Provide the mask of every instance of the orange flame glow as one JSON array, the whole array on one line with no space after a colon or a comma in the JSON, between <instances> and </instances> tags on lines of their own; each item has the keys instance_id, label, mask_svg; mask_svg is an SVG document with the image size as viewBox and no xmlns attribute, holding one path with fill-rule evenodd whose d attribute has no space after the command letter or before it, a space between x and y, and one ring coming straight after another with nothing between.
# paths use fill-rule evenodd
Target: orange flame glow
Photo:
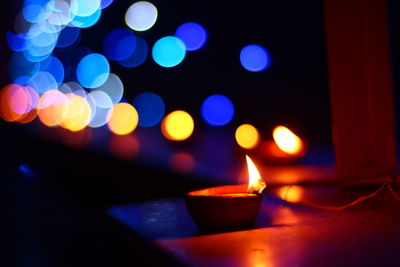
<instances>
[{"instance_id":1,"label":"orange flame glow","mask_svg":"<svg viewBox=\"0 0 400 267\"><path fill-rule=\"evenodd\" d=\"M248 155L246 155L246 160L248 169L249 179L248 187L247 192L250 193L257 193L261 194L262 192L266 186L265 182L263 181L259 172L254 163Z\"/></svg>"},{"instance_id":2,"label":"orange flame glow","mask_svg":"<svg viewBox=\"0 0 400 267\"><path fill-rule=\"evenodd\" d=\"M273 131L273 137L275 142L281 150L289 154L293 155L300 154L303 148L303 143L301 139L285 126L277 126Z\"/></svg>"}]
</instances>

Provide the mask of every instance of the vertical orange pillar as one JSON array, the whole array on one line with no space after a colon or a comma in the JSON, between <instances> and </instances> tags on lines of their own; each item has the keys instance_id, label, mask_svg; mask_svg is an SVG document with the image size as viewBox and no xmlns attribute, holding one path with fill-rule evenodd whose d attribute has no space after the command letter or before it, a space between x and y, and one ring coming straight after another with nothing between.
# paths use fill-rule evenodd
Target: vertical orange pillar
<instances>
[{"instance_id":1,"label":"vertical orange pillar","mask_svg":"<svg viewBox=\"0 0 400 267\"><path fill-rule=\"evenodd\" d=\"M384 176L393 174L397 172L393 96L389 37L387 0L325 0L324 5L328 62L328 72L331 101L333 139L335 151L338 176L342 178L361 179Z\"/></svg>"}]
</instances>

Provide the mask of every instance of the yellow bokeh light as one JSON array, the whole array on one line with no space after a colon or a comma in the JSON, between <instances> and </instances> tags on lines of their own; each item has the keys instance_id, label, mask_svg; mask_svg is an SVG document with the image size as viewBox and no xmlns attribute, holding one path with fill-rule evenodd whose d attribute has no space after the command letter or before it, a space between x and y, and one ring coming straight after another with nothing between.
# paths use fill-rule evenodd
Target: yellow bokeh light
<instances>
[{"instance_id":1,"label":"yellow bokeh light","mask_svg":"<svg viewBox=\"0 0 400 267\"><path fill-rule=\"evenodd\" d=\"M253 126L249 124L243 124L238 127L235 133L235 137L238 144L242 147L246 149L251 149L255 147L259 142L259 134L256 128Z\"/></svg>"},{"instance_id":2,"label":"yellow bokeh light","mask_svg":"<svg viewBox=\"0 0 400 267\"><path fill-rule=\"evenodd\" d=\"M121 135L125 135L130 133L134 131L138 124L138 114L135 108L131 105L127 103L119 103L115 105L114 104L113 109L110 110L108 115L110 119L107 124L109 128L114 134Z\"/></svg>"},{"instance_id":3,"label":"yellow bokeh light","mask_svg":"<svg viewBox=\"0 0 400 267\"><path fill-rule=\"evenodd\" d=\"M50 127L57 126L62 123L67 116L69 107L68 102L69 102L66 96L61 92L57 90L51 90L42 95L39 100L37 105L38 115L39 118L42 123Z\"/></svg>"},{"instance_id":4,"label":"yellow bokeh light","mask_svg":"<svg viewBox=\"0 0 400 267\"><path fill-rule=\"evenodd\" d=\"M300 153L303 147L303 143L301 139L285 126L277 126L273 131L273 136L274 140L280 149L285 152L292 155Z\"/></svg>"},{"instance_id":5,"label":"yellow bokeh light","mask_svg":"<svg viewBox=\"0 0 400 267\"><path fill-rule=\"evenodd\" d=\"M69 111L61 126L71 131L78 131L82 130L87 126L90 121L91 115L91 109L90 105L85 98L71 93L66 95L68 99L68 107L69 105L68 111Z\"/></svg>"},{"instance_id":6,"label":"yellow bokeh light","mask_svg":"<svg viewBox=\"0 0 400 267\"><path fill-rule=\"evenodd\" d=\"M190 114L186 112L181 110L177 110L172 112L165 117L162 122L161 127L162 132L165 137L170 140L176 141L180 141L184 140L188 138L192 135L194 128L194 122Z\"/></svg>"},{"instance_id":7,"label":"yellow bokeh light","mask_svg":"<svg viewBox=\"0 0 400 267\"><path fill-rule=\"evenodd\" d=\"M301 186L291 185L289 186L284 186L279 189L279 192L278 192L281 199L292 203L297 203L301 201L303 196L304 190Z\"/></svg>"}]
</instances>

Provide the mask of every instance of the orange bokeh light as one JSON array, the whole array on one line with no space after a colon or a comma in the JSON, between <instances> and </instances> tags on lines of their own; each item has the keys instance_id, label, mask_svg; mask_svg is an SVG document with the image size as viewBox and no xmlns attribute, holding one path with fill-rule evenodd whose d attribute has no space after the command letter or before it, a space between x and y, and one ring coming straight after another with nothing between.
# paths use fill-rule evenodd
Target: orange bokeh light
<instances>
[{"instance_id":1,"label":"orange bokeh light","mask_svg":"<svg viewBox=\"0 0 400 267\"><path fill-rule=\"evenodd\" d=\"M297 155L302 153L303 147L304 147L303 142L299 137L286 127L284 126L277 126L273 131L273 137L275 142L282 151L291 155Z\"/></svg>"},{"instance_id":2,"label":"orange bokeh light","mask_svg":"<svg viewBox=\"0 0 400 267\"><path fill-rule=\"evenodd\" d=\"M91 115L91 109L90 105L85 98L71 93L70 93L65 96L68 98L68 113L64 119L61 125L62 127L74 132L81 131L87 126L90 121Z\"/></svg>"},{"instance_id":3,"label":"orange bokeh light","mask_svg":"<svg viewBox=\"0 0 400 267\"><path fill-rule=\"evenodd\" d=\"M138 124L138 114L135 108L131 105L127 103L118 103L112 107L114 108L109 111L108 115L110 119L107 123L109 128L114 134L121 135L125 135L130 133L134 131Z\"/></svg>"},{"instance_id":4,"label":"orange bokeh light","mask_svg":"<svg viewBox=\"0 0 400 267\"><path fill-rule=\"evenodd\" d=\"M182 141L188 139L192 135L194 128L194 123L193 119L190 114L185 111L180 110L176 110L167 115L163 120L161 124L161 129L164 136L168 139L174 141Z\"/></svg>"},{"instance_id":5,"label":"orange bokeh light","mask_svg":"<svg viewBox=\"0 0 400 267\"><path fill-rule=\"evenodd\" d=\"M60 125L68 115L68 111L69 107L68 102L68 98L61 92L57 90L51 90L42 95L39 100L37 108L38 112L38 116L41 122L47 126L52 127Z\"/></svg>"}]
</instances>

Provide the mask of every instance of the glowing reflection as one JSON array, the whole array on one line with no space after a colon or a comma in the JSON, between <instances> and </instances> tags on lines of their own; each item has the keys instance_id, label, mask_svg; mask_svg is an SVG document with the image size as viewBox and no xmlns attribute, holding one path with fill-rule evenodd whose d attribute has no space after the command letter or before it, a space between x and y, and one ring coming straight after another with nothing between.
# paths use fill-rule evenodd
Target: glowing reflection
<instances>
[{"instance_id":1,"label":"glowing reflection","mask_svg":"<svg viewBox=\"0 0 400 267\"><path fill-rule=\"evenodd\" d=\"M126 160L131 159L136 156L139 152L140 146L136 136L130 135L113 135L110 139L109 147L112 154L118 158Z\"/></svg>"},{"instance_id":2,"label":"glowing reflection","mask_svg":"<svg viewBox=\"0 0 400 267\"><path fill-rule=\"evenodd\" d=\"M158 40L154 45L152 51L152 56L154 61L158 64L163 67L173 67L181 63L184 59L186 54L186 50L185 45L179 38L172 36L167 36Z\"/></svg>"},{"instance_id":3,"label":"glowing reflection","mask_svg":"<svg viewBox=\"0 0 400 267\"><path fill-rule=\"evenodd\" d=\"M87 88L95 88L100 86L106 82L108 78L110 70L109 64L107 60L103 55L99 54L93 54L95 53L84 56L79 63L77 68L76 73L79 83L83 86Z\"/></svg>"},{"instance_id":4,"label":"glowing reflection","mask_svg":"<svg viewBox=\"0 0 400 267\"><path fill-rule=\"evenodd\" d=\"M161 129L163 134L167 139L175 141L181 141L185 140L191 136L193 132L194 128L194 122L190 114L186 112L181 110L177 110L172 112L165 117L162 122Z\"/></svg>"},{"instance_id":5,"label":"glowing reflection","mask_svg":"<svg viewBox=\"0 0 400 267\"><path fill-rule=\"evenodd\" d=\"M292 203L297 203L301 201L304 193L304 189L300 186L294 185L291 185L287 186L280 187L278 193L280 198L285 201Z\"/></svg>"},{"instance_id":6,"label":"glowing reflection","mask_svg":"<svg viewBox=\"0 0 400 267\"><path fill-rule=\"evenodd\" d=\"M303 143L301 139L285 126L277 126L273 131L273 136L274 140L279 147L280 149L289 154L293 155L298 154L302 151L303 145Z\"/></svg>"},{"instance_id":7,"label":"glowing reflection","mask_svg":"<svg viewBox=\"0 0 400 267\"><path fill-rule=\"evenodd\" d=\"M125 135L130 133L136 129L138 122L138 114L135 108L131 105L127 103L119 103L114 106L112 112L108 115L110 119L107 123L109 128L114 134L121 135Z\"/></svg>"},{"instance_id":8,"label":"glowing reflection","mask_svg":"<svg viewBox=\"0 0 400 267\"><path fill-rule=\"evenodd\" d=\"M142 64L146 59L148 55L148 46L146 42L143 38L136 36L136 48L130 57L124 60L120 61L118 61L119 64L125 67L131 68L136 67Z\"/></svg>"},{"instance_id":9,"label":"glowing reflection","mask_svg":"<svg viewBox=\"0 0 400 267\"><path fill-rule=\"evenodd\" d=\"M74 148L81 148L85 147L90 143L92 136L92 129L88 127L87 127L80 131L77 131L73 132L69 130L60 127L56 129L56 130L58 137L60 137L63 143Z\"/></svg>"},{"instance_id":10,"label":"glowing reflection","mask_svg":"<svg viewBox=\"0 0 400 267\"><path fill-rule=\"evenodd\" d=\"M157 19L157 9L152 3L145 1L139 1L130 6L127 11L125 17L125 21L128 26L132 29L138 31L145 31L151 28L155 23Z\"/></svg>"},{"instance_id":11,"label":"glowing reflection","mask_svg":"<svg viewBox=\"0 0 400 267\"><path fill-rule=\"evenodd\" d=\"M194 51L199 49L203 47L207 39L207 33L203 26L197 23L192 22L188 22L183 24L179 26L175 33L175 36L181 39L185 44L186 50L189 51Z\"/></svg>"},{"instance_id":12,"label":"glowing reflection","mask_svg":"<svg viewBox=\"0 0 400 267\"><path fill-rule=\"evenodd\" d=\"M125 60L131 56L134 52L136 48L136 39L133 33L129 30L122 28L118 28L120 29L115 29L107 34L104 40L104 44L103 46L106 56L111 59L116 61Z\"/></svg>"},{"instance_id":13,"label":"glowing reflection","mask_svg":"<svg viewBox=\"0 0 400 267\"><path fill-rule=\"evenodd\" d=\"M248 45L244 47L243 47L240 53L240 61L243 67L247 70L253 72L259 72L264 70L268 68L271 62L269 53L268 52L264 47L257 45Z\"/></svg>"},{"instance_id":14,"label":"glowing reflection","mask_svg":"<svg viewBox=\"0 0 400 267\"><path fill-rule=\"evenodd\" d=\"M257 130L253 125L247 124L242 124L236 129L235 136L237 142L241 147L247 149L251 149L258 145L259 139L259 134Z\"/></svg>"},{"instance_id":15,"label":"glowing reflection","mask_svg":"<svg viewBox=\"0 0 400 267\"><path fill-rule=\"evenodd\" d=\"M193 171L196 165L196 162L194 158L190 154L186 153L176 153L174 154L173 154L170 160L170 165L171 169L179 173L183 173L185 174L189 173Z\"/></svg>"},{"instance_id":16,"label":"glowing reflection","mask_svg":"<svg viewBox=\"0 0 400 267\"><path fill-rule=\"evenodd\" d=\"M203 103L201 107L201 114L206 123L213 126L220 126L228 124L232 120L234 113L234 108L233 104L230 99L223 95L216 94L208 97Z\"/></svg>"},{"instance_id":17,"label":"glowing reflection","mask_svg":"<svg viewBox=\"0 0 400 267\"><path fill-rule=\"evenodd\" d=\"M64 94L57 90L51 90L42 95L39 100L37 106L38 112L38 116L41 122L47 126L51 127L60 125L66 117L68 113L68 99Z\"/></svg>"},{"instance_id":18,"label":"glowing reflection","mask_svg":"<svg viewBox=\"0 0 400 267\"><path fill-rule=\"evenodd\" d=\"M144 127L148 127L157 125L161 121L165 114L165 106L164 102L160 96L154 93L149 92L145 92L136 96L133 102L134 107L137 109L139 116L139 125Z\"/></svg>"}]
</instances>

